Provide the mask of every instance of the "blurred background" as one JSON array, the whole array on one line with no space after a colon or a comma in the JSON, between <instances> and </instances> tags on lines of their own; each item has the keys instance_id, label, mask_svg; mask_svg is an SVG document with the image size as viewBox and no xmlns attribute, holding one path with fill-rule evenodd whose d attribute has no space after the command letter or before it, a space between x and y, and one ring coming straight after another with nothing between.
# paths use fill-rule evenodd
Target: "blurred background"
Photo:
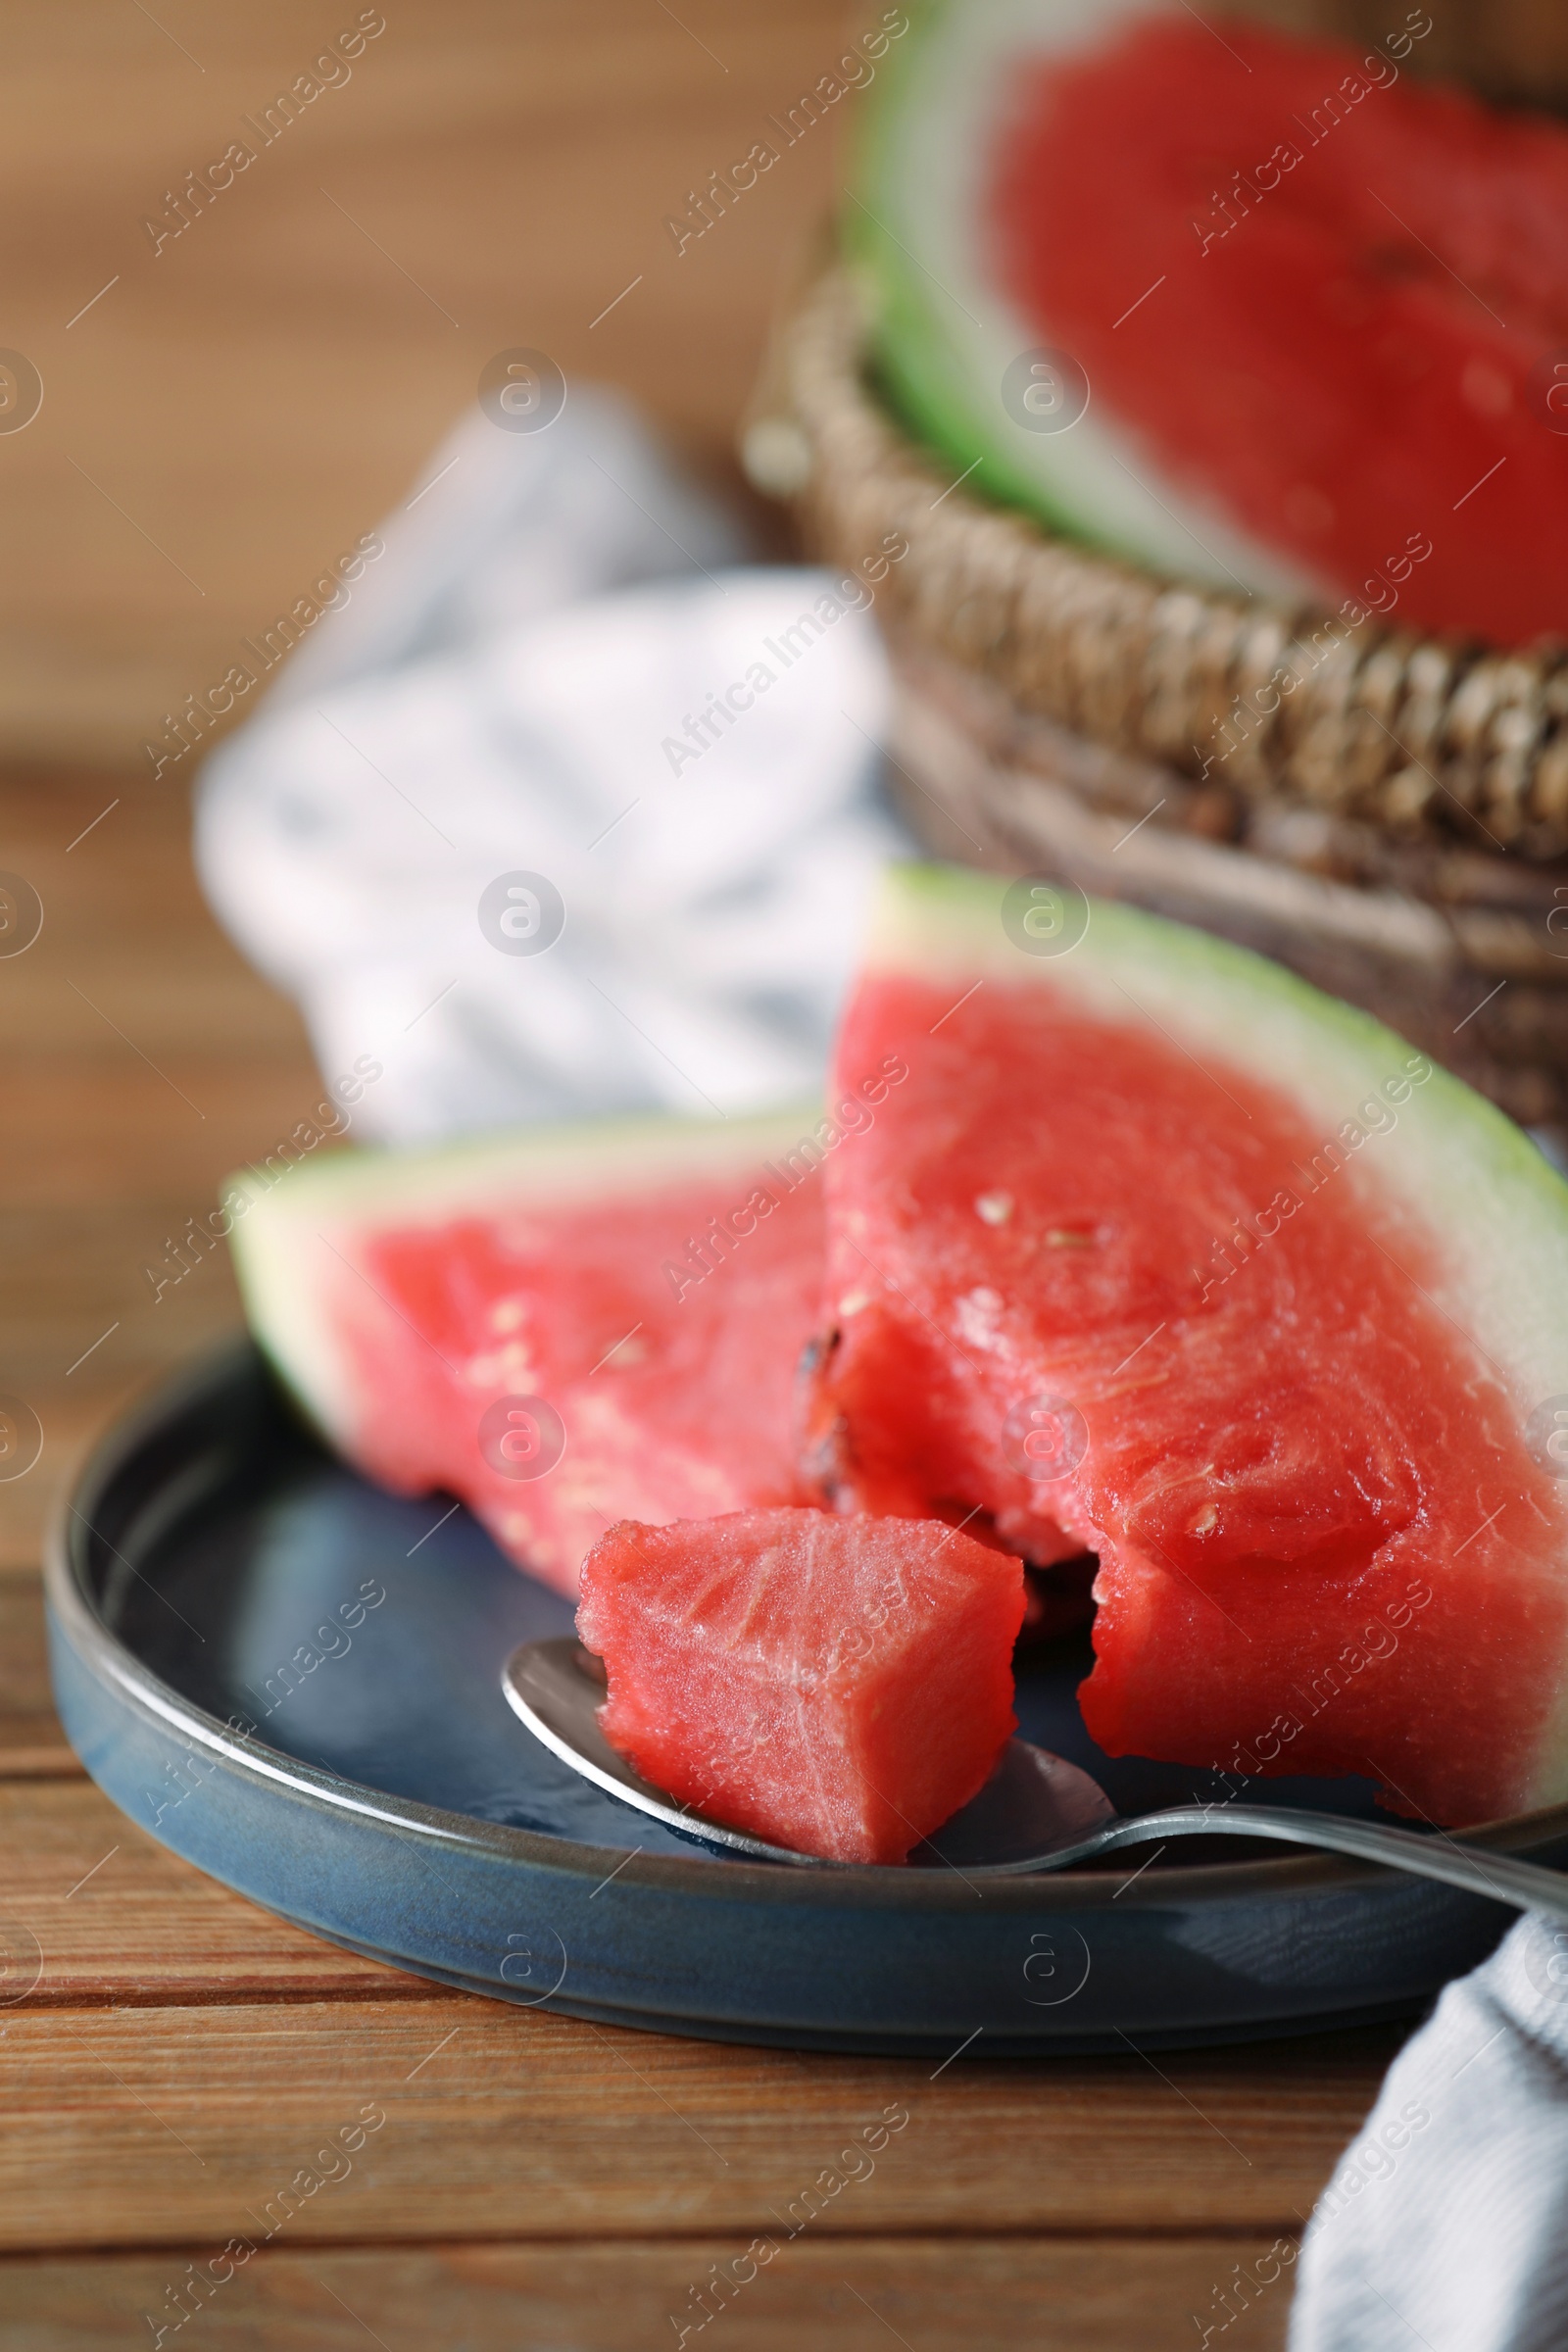
<instances>
[{"instance_id":1,"label":"blurred background","mask_svg":"<svg viewBox=\"0 0 1568 2352\"><path fill-rule=\"evenodd\" d=\"M394 5L342 82L323 90L190 227L155 251L143 220L165 218L186 172L205 169L359 12L284 1L267 9L170 1L153 16L130 0L8 11L4 200L5 341L24 350L45 380L43 412L1 452L9 561L1 592L0 746L7 757L136 767L165 711L225 671L238 647L418 482L417 467L473 397L481 367L499 348L537 343L567 372L627 385L695 458L734 478L733 442L784 258L833 201L836 121L802 141L714 236L678 254L664 218L762 131L762 118L817 79L846 26L841 0L806 0L787 10L695 0L677 16L657 0Z\"/></svg>"},{"instance_id":2,"label":"blurred background","mask_svg":"<svg viewBox=\"0 0 1568 2352\"><path fill-rule=\"evenodd\" d=\"M43 1472L0 1491L10 1557L30 1563L46 1499L118 1400L237 1317L223 1252L155 1301L146 1275L230 1169L288 1131L315 1099L313 1068L295 1009L254 978L206 914L191 875L186 834L197 753L154 775L146 746L365 533L418 494L431 451L474 401L481 368L499 349L542 346L568 375L625 386L700 473L722 485L782 545L783 525L743 488L734 444L777 290L835 200L837 121L817 124L712 235L678 253L665 221L840 50L840 0L666 8L658 0L395 5L359 55L182 232L154 248L188 172L205 172L333 39L383 13L342 6L84 3L6 10L0 220L6 304L0 338L42 377L43 405L26 428L0 434L0 763L4 769L3 865L33 885L46 910L38 944L0 968L6 1380L44 1423Z\"/></svg>"},{"instance_id":3,"label":"blurred background","mask_svg":"<svg viewBox=\"0 0 1568 2352\"><path fill-rule=\"evenodd\" d=\"M74 0L65 7L5 9L7 85L0 183L6 343L25 352L46 387L37 421L0 448L8 564L0 583L0 757L136 771L167 711L224 672L241 638L268 624L333 558L418 485L418 466L473 396L481 367L498 348L537 342L572 376L625 385L701 464L735 483L734 441L781 277L832 206L857 96L796 145L712 236L679 252L663 221L823 71L851 27L842 0L801 0L785 11L752 0L691 0L677 16L658 0L528 0L525 6L401 0L361 55L190 227L156 250L143 220L164 219L187 172L204 170L358 13L281 0L267 9L170 0L153 16L135 0ZM1494 94L1568 100L1568 14L1550 0L1448 0L1411 70L1465 73ZM1389 13L1372 0L1329 0L1257 12L1372 38Z\"/></svg>"}]
</instances>

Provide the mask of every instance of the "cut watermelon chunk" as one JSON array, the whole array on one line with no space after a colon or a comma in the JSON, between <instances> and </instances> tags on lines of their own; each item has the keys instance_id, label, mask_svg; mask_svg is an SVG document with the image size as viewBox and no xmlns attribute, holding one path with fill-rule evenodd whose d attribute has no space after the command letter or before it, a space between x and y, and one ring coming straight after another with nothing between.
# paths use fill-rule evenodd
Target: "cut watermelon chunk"
<instances>
[{"instance_id":1,"label":"cut watermelon chunk","mask_svg":"<svg viewBox=\"0 0 1568 2352\"><path fill-rule=\"evenodd\" d=\"M829 1174L829 1277L838 1329L814 1375L815 1463L841 1507L920 1510L924 1496L980 1507L1025 1552L1053 1526L1099 1554L1096 1669L1080 1694L1088 1727L1105 1750L1246 1772L1372 1775L1396 1808L1456 1824L1568 1796L1568 1521L1561 1430L1568 1429L1568 1188L1502 1115L1383 1028L1236 947L1118 906L1095 903L1070 923L1019 921L1020 884L929 867L894 877L838 1050L849 1067L893 1051L910 1070L881 1121Z\"/></svg>"},{"instance_id":2,"label":"cut watermelon chunk","mask_svg":"<svg viewBox=\"0 0 1568 2352\"><path fill-rule=\"evenodd\" d=\"M661 1528L618 1525L597 1543L584 1565L579 1637L606 1661L610 1695L600 1717L608 1738L648 1780L699 1812L791 1849L848 1862L897 1863L983 1788L1013 1730L1011 1654L1025 1609L1022 1563L943 1524L780 1508Z\"/></svg>"},{"instance_id":3,"label":"cut watermelon chunk","mask_svg":"<svg viewBox=\"0 0 1568 2352\"><path fill-rule=\"evenodd\" d=\"M441 1488L466 1501L513 1559L570 1594L586 1548L611 1523L628 1516L659 1522L799 1498L791 1412L797 1358L819 1320L822 1244L819 1167L830 1123L814 1112L713 1125L665 1119L627 1120L412 1153L342 1152L297 1167L270 1188L248 1173L229 1186L234 1254L253 1328L285 1380L331 1442L370 1476L405 1494Z\"/></svg>"},{"instance_id":4,"label":"cut watermelon chunk","mask_svg":"<svg viewBox=\"0 0 1568 2352\"><path fill-rule=\"evenodd\" d=\"M860 192L845 226L879 294L882 373L914 425L979 486L1161 571L1280 594L1344 599L1429 629L1472 629L1507 643L1561 629L1567 595L1568 396L1568 130L1415 81L1430 18L1417 9L1367 51L1303 40L1227 16L1219 28L1175 0L934 0L895 53L873 98Z\"/></svg>"}]
</instances>

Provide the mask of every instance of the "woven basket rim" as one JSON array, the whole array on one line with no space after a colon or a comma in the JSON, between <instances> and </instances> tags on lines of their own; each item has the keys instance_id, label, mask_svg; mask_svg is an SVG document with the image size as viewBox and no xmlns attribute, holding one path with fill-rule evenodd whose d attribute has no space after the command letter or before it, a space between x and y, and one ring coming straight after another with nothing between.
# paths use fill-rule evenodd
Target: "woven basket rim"
<instances>
[{"instance_id":1,"label":"woven basket rim","mask_svg":"<svg viewBox=\"0 0 1568 2352\"><path fill-rule=\"evenodd\" d=\"M1351 597L1340 605L1241 595L1147 568L1058 531L1029 510L977 497L902 421L875 385L874 294L861 273L835 255L813 277L784 325L771 369L772 419L793 428L801 440L795 493L814 544L844 562L876 545L890 523L909 549L881 595L886 619L1004 687L1021 709L1073 728L1095 742L1201 780L1215 769L1246 798L1304 804L1366 821L1398 841L1434 840L1541 864L1568 855L1568 646L1549 639L1510 650L1459 632L1430 633L1382 620Z\"/></svg>"}]
</instances>

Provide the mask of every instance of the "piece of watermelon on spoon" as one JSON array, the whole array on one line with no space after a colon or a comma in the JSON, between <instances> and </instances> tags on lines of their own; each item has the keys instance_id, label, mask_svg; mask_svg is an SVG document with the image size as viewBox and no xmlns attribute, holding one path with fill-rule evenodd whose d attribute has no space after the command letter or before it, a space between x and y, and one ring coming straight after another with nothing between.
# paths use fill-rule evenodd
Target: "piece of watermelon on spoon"
<instances>
[{"instance_id":1,"label":"piece of watermelon on spoon","mask_svg":"<svg viewBox=\"0 0 1568 2352\"><path fill-rule=\"evenodd\" d=\"M577 1624L582 1642L605 1660L610 1691L599 1720L607 1737L648 1782L704 1815L785 1848L846 1862L898 1863L982 1789L1015 1730L1011 1654L1025 1611L1022 1563L944 1523L778 1508L655 1528L627 1522L607 1532L585 1560Z\"/></svg>"}]
</instances>

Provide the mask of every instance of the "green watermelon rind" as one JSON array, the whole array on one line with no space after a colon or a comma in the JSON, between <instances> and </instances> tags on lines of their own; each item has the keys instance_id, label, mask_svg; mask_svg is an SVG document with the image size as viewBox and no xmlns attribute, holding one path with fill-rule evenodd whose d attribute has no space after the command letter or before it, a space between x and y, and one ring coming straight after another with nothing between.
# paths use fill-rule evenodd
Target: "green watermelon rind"
<instances>
[{"instance_id":1,"label":"green watermelon rind","mask_svg":"<svg viewBox=\"0 0 1568 2352\"><path fill-rule=\"evenodd\" d=\"M285 1386L313 1423L334 1444L348 1445L357 1427L356 1387L337 1348L316 1272L326 1271L308 1249L313 1237L332 1248L360 1222L439 1225L460 1214L565 1202L642 1199L662 1180L733 1171L741 1179L763 1158L798 1146L822 1116L819 1103L718 1121L659 1114L621 1116L480 1136L424 1148L344 1148L297 1164L270 1183L249 1168L235 1173L220 1189L230 1219L231 1255L251 1331Z\"/></svg>"},{"instance_id":2,"label":"green watermelon rind","mask_svg":"<svg viewBox=\"0 0 1568 2352\"><path fill-rule=\"evenodd\" d=\"M852 199L841 223L842 248L867 289L875 320L876 373L895 410L931 450L960 468L972 466L963 486L972 494L1034 512L1054 530L1093 542L1093 515L1076 513L1073 502L1008 462L997 449L982 447L986 432L971 400L972 383L952 349L934 333L930 306L918 264L883 221L884 198L893 186L898 126L943 9L942 0L910 1L908 33L884 66L882 90L866 107L855 154L854 180L876 200L874 211Z\"/></svg>"},{"instance_id":3,"label":"green watermelon rind","mask_svg":"<svg viewBox=\"0 0 1568 2352\"><path fill-rule=\"evenodd\" d=\"M989 278L980 242L970 240L960 293L920 259L921 229L905 199L906 186L924 187L931 156L922 116L922 82L961 27L963 47L976 53L998 21L1044 47L1050 16L1101 25L1106 11L1092 0L910 0L908 31L889 58L864 111L842 230L842 247L869 295L876 376L906 425L963 477L964 488L1033 514L1054 530L1171 579L1198 579L1218 590L1261 591L1290 602L1319 601L1327 587L1282 551L1268 548L1207 502L1196 504L1181 486L1161 477L1157 495L1141 476L1157 464L1127 430L1094 409L1060 436L1036 437L1013 430L997 401L983 402L979 391L1014 355L1052 339L1023 318ZM994 312L991 322L956 323L934 299L933 287L960 311L969 299ZM949 77L940 76L928 105L951 117ZM1117 13L1153 12L1172 0L1118 0ZM1016 458L1005 451L1009 432L1018 444Z\"/></svg>"},{"instance_id":4,"label":"green watermelon rind","mask_svg":"<svg viewBox=\"0 0 1568 2352\"><path fill-rule=\"evenodd\" d=\"M951 979L956 993L976 980L1066 988L1107 1017L1152 1027L1222 1072L1227 1064L1294 1101L1325 1142L1376 1089L1403 1072L1415 1050L1383 1024L1244 947L1112 901L1090 900L1088 930L1066 953L1038 956L1016 948L1001 921L1008 879L957 867L910 864L892 869L874 909L867 969ZM1394 1110L1396 1126L1369 1136L1344 1169L1367 1199L1397 1206L1442 1245L1447 1264L1439 1304L1512 1380L1525 1414L1568 1385L1568 1186L1523 1130L1462 1081L1432 1061L1430 1075Z\"/></svg>"}]
</instances>

